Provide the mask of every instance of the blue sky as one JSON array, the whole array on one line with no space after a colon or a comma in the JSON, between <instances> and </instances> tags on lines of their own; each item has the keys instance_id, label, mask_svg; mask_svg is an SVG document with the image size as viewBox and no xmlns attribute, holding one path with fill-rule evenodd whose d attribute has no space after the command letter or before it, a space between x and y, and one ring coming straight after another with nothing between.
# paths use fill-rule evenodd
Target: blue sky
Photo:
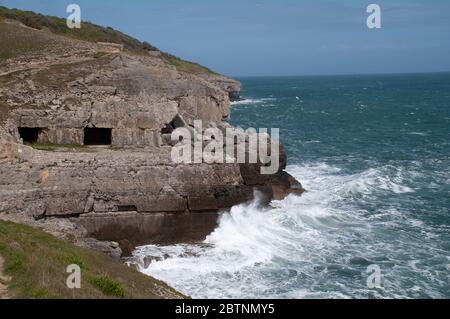
<instances>
[{"instance_id":1,"label":"blue sky","mask_svg":"<svg viewBox=\"0 0 450 319\"><path fill-rule=\"evenodd\" d=\"M136 37L149 42L161 49L186 59L198 62L222 73L234 76L288 75L427 72L450 71L450 1L446 0L252 0L108 0L0 0L2 5L65 17L65 7L70 3L78 3L82 9L82 19L106 26L110 26ZM371 3L378 3L382 9L382 30L371 30L366 27L366 7Z\"/></svg>"}]
</instances>

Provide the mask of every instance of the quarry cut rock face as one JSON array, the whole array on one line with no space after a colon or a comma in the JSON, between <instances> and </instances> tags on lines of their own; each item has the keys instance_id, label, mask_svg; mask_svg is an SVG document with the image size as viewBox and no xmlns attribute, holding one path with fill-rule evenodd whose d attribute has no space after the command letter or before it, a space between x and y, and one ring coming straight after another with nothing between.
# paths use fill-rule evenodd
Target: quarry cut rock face
<instances>
[{"instance_id":1,"label":"quarry cut rock face","mask_svg":"<svg viewBox=\"0 0 450 319\"><path fill-rule=\"evenodd\" d=\"M205 129L211 127L224 129L229 127L230 99L239 99L240 83L216 74L191 74L178 69L154 52L135 54L114 45L92 43L71 39L43 30L35 30L16 23L0 21L0 39L14 38L18 53L0 61L0 213L25 216L35 219L69 218L74 224L86 229L87 235L103 240L120 242L123 252L128 252L136 244L201 240L215 228L218 211L252 199L255 189L261 191L268 200L282 198L291 192L302 193L301 185L284 171L286 157L281 146L281 165L278 173L271 175L261 175L259 171L261 164L174 164L171 159L170 132L178 127L193 127L193 120L202 120Z\"/></svg>"}]
</instances>

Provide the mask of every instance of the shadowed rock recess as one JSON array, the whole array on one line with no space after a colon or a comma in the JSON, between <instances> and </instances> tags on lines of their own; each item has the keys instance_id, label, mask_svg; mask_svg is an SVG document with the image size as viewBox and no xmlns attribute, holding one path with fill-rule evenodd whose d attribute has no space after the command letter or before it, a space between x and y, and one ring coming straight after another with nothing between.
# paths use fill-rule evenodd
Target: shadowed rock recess
<instances>
[{"instance_id":1,"label":"shadowed rock recess","mask_svg":"<svg viewBox=\"0 0 450 319\"><path fill-rule=\"evenodd\" d=\"M194 120L203 120L203 130L209 127L230 128L230 100L239 99L240 83L202 68L189 69L185 63L150 46L147 50L135 52L122 44L90 42L57 34L47 28L35 29L13 20L2 18L0 22L0 202L0 214L3 218L38 224L43 228L55 232L64 224L65 233L71 233L74 241L119 256L115 244L106 245L89 238L119 243L124 255L129 254L135 245L151 243L170 243L202 240L215 228L219 212L232 206L253 199L254 189L261 191L267 200L282 198L291 192L299 193L303 191L301 185L283 170L286 164L286 157L281 145L281 167L277 174L264 176L259 173L260 164L175 164L171 159L170 132L177 127L193 127ZM246 143L247 138L243 136L237 143Z\"/></svg>"}]
</instances>

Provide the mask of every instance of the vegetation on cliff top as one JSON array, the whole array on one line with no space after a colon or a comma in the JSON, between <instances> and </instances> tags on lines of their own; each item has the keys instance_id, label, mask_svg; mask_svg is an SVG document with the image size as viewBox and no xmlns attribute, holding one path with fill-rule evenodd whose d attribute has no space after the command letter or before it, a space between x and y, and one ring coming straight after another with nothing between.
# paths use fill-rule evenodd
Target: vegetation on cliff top
<instances>
[{"instance_id":1,"label":"vegetation on cliff top","mask_svg":"<svg viewBox=\"0 0 450 319\"><path fill-rule=\"evenodd\" d=\"M15 9L10 9L0 5L0 24L2 19L10 19L18 21L29 27L40 30L45 28L56 34L67 36L75 39L92 42L109 42L123 45L127 51L137 54L145 54L149 51L156 51L161 52L161 56L169 63L173 65L180 71L196 74L206 73L207 74L216 74L213 71L199 64L183 60L177 57L159 50L147 42L142 42L110 27L104 27L88 22L83 22L81 29L71 29L67 27L66 20L58 17L44 15L30 11L26 11Z\"/></svg>"},{"instance_id":2,"label":"vegetation on cliff top","mask_svg":"<svg viewBox=\"0 0 450 319\"><path fill-rule=\"evenodd\" d=\"M0 220L0 255L4 259L3 272L12 279L8 284L8 296L15 298L164 298L179 298L183 296L162 282L142 274L118 261L99 253L89 250L80 248L56 238L42 231L26 226ZM66 272L67 266L75 263L81 267L81 289L69 289L66 284L67 277L71 274Z\"/></svg>"}]
</instances>

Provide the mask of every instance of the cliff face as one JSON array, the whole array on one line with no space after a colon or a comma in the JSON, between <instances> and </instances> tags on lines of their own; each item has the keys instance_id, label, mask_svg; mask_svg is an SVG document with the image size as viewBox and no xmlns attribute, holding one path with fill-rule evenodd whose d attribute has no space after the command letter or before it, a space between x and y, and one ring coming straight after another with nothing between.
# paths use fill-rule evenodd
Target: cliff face
<instances>
[{"instance_id":1,"label":"cliff face","mask_svg":"<svg viewBox=\"0 0 450 319\"><path fill-rule=\"evenodd\" d=\"M218 210L252 199L255 187L264 193L268 199L281 198L291 192L302 193L301 185L283 171L286 159L281 146L281 168L274 175L260 175L260 164L176 164L171 159L170 128L183 127L193 130L194 120L203 120L203 129L214 127L224 130L229 127L230 100L239 98L240 82L209 72L187 72L168 61L167 56L155 50L144 53L129 52L120 45L82 41L55 34L47 30L36 30L11 20L2 20L0 24L0 40L9 47L7 57L0 60L0 213L22 215L45 221L55 217L67 217L76 225L87 229L87 235L101 239L118 241L124 250L128 250L135 244L200 240L215 228ZM107 133L108 147L88 147L90 130L98 132L93 138L98 139ZM28 139L35 147L25 145ZM249 140L243 136L242 144Z\"/></svg>"},{"instance_id":2,"label":"cliff face","mask_svg":"<svg viewBox=\"0 0 450 319\"><path fill-rule=\"evenodd\" d=\"M205 79L209 82L220 88L228 93L230 101L232 102L241 100L240 93L241 95L241 87L242 87L240 82L220 75L214 74L201 73L199 76Z\"/></svg>"}]
</instances>

